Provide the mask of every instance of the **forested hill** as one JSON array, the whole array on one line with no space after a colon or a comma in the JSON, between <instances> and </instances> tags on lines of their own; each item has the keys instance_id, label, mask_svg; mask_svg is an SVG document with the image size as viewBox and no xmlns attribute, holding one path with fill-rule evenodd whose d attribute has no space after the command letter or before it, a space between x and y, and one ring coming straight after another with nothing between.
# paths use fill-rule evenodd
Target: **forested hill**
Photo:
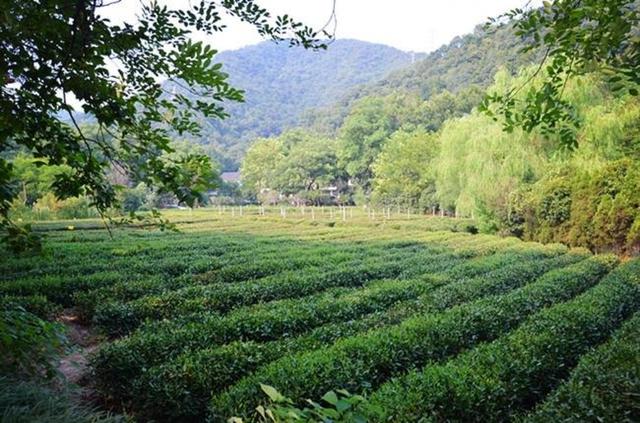
<instances>
[{"instance_id":1,"label":"forested hill","mask_svg":"<svg viewBox=\"0 0 640 423\"><path fill-rule=\"evenodd\" d=\"M480 24L473 33L454 38L451 42L430 53L423 58L408 66L391 72L383 78L368 84L361 85L346 94L330 107L320 108L304 115L302 125L316 128L324 132L332 133L339 127L352 105L357 99L368 96L382 96L399 91L407 91L418 94L423 100L446 90L455 93L474 85L485 89L493 82L493 78L498 69L505 68L512 73L540 58L538 52L521 53L522 41L513 32L510 26L486 32Z\"/></svg>"},{"instance_id":2,"label":"forested hill","mask_svg":"<svg viewBox=\"0 0 640 423\"><path fill-rule=\"evenodd\" d=\"M229 104L225 107L231 116L225 120L211 120L203 125L203 135L199 142L221 162L225 170L236 169L246 150L257 138L278 135L285 129L296 126L308 127L333 137L356 100L368 96L381 96L400 91L410 91L425 99L446 90L455 93L472 86L486 87L490 85L497 70L504 67L513 72L534 60L535 53L521 54L522 43L509 27L486 32L479 25L473 33L458 37L430 54L415 55L382 45L353 40L337 40L325 51L315 52L266 42L217 55L234 86L246 90L246 102L241 104Z\"/></svg>"},{"instance_id":3,"label":"forested hill","mask_svg":"<svg viewBox=\"0 0 640 423\"><path fill-rule=\"evenodd\" d=\"M210 120L203 129L203 138L200 142L222 159L224 166L228 168L237 163L250 143L257 137L277 135L285 128L297 124L302 113L307 109L330 105L358 85L376 82L391 72L411 64L416 56L387 46L354 40L337 40L325 51L309 51L266 42L236 50L219 53L217 59L224 65L223 70L229 74L233 86L245 90L245 104L229 104L225 107L231 116L224 121Z\"/></svg>"},{"instance_id":4,"label":"forested hill","mask_svg":"<svg viewBox=\"0 0 640 423\"><path fill-rule=\"evenodd\" d=\"M386 91L402 89L419 92L424 99L445 89L454 92L473 84L486 87L493 82L493 77L499 68L504 67L513 73L523 66L529 64L535 57L534 53L522 54L522 41L515 35L510 26L487 32L479 25L473 33L454 38L450 43L441 47L413 65L391 73L386 77L377 82L364 87L363 93L379 95L381 91Z\"/></svg>"}]
</instances>

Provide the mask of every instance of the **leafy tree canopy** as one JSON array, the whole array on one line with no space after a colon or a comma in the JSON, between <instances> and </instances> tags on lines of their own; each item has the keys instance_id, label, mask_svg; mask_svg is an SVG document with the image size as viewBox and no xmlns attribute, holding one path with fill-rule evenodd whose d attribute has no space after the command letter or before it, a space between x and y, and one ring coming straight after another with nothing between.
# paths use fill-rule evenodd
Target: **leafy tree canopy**
<instances>
[{"instance_id":1,"label":"leafy tree canopy","mask_svg":"<svg viewBox=\"0 0 640 423\"><path fill-rule=\"evenodd\" d=\"M433 166L434 160L437 156L439 147L437 136L422 129L411 131L400 130L394 133L385 144L375 161L373 167L375 177L373 181L373 197L376 202L381 202L385 204L412 205L419 205L424 208L436 207L437 203L435 196L435 172Z\"/></svg>"},{"instance_id":2,"label":"leafy tree canopy","mask_svg":"<svg viewBox=\"0 0 640 423\"><path fill-rule=\"evenodd\" d=\"M574 110L564 96L567 80L573 76L601 70L616 91L626 90L637 97L640 78L640 5L637 0L557 0L552 2L545 1L540 8L514 9L497 18L489 20L489 26L514 25L516 34L525 42L521 51L543 50L543 57L532 79L540 73L545 76L542 84L532 85L530 80L504 93L495 93L487 98L481 109L495 117L502 116L504 129L511 131L517 126L529 132L538 127L543 133L557 135L563 147L574 149L577 145L577 130L579 123Z\"/></svg>"},{"instance_id":3,"label":"leafy tree canopy","mask_svg":"<svg viewBox=\"0 0 640 423\"><path fill-rule=\"evenodd\" d=\"M273 191L285 195L292 195L308 193L325 187L344 177L343 172L338 167L336 153L336 142L302 130L297 129L288 131L276 138L258 140L249 150L243 162L241 172L244 186L250 193L259 195L268 191Z\"/></svg>"},{"instance_id":4,"label":"leafy tree canopy","mask_svg":"<svg viewBox=\"0 0 640 423\"><path fill-rule=\"evenodd\" d=\"M22 150L51 165L65 165L70 171L56 174L53 186L56 195L63 198L85 194L91 197L96 208L103 213L117 201L114 186L105 175L110 167L117 166L135 175L137 179L176 195L181 201L192 203L212 176L210 159L200 154L181 155L178 159L169 159L161 153L171 153L170 139L173 135L198 134L197 117L226 117L221 102L243 100L242 92L229 85L220 65L214 63L216 51L203 43L191 41L191 36L195 31L209 35L223 32L222 14L228 14L251 24L266 38L314 49L327 47L322 40L329 36L293 20L287 15L274 17L252 0L203 0L195 2L176 2L180 7L168 7L154 2L144 3L137 20L118 25L101 16L101 8L114 3L101 0L51 0L31 1L9 0L0 16L0 130L0 202L0 218L5 226L9 224L8 213L13 199L18 195L19 187L14 182L14 167L7 152ZM83 112L95 118L96 130L88 134L76 123L71 103L74 98L81 102ZM168 80L185 87L192 96L163 92L163 82ZM69 117L71 125L62 121L63 114Z\"/></svg>"}]
</instances>

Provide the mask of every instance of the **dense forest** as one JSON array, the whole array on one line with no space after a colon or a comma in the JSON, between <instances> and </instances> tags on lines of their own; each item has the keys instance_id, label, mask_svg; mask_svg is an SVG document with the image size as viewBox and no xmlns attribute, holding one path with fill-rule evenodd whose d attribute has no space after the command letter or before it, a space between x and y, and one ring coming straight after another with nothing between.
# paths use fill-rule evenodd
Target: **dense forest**
<instances>
[{"instance_id":1,"label":"dense forest","mask_svg":"<svg viewBox=\"0 0 640 423\"><path fill-rule=\"evenodd\" d=\"M245 101L241 103L230 103L224 106L230 117L223 120L211 119L203 122L202 136L195 141L216 157L226 170L236 170L249 144L257 137L279 135L285 128L298 125L302 116L306 110L330 105L357 86L376 82L392 71L407 66L414 60L423 56L404 52L387 46L355 40L340 39L332 43L328 50L315 52L289 48L285 45L266 42L232 51L221 52L216 58L223 66L224 71L229 74L231 84L245 92ZM170 91L184 92L180 86L167 84L166 89Z\"/></svg>"}]
</instances>

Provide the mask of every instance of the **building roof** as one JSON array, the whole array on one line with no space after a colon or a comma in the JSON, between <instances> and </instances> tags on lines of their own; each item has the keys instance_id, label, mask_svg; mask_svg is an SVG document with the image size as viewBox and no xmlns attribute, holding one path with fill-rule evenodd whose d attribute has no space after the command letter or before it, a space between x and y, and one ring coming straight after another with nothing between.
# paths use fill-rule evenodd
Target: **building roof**
<instances>
[{"instance_id":1,"label":"building roof","mask_svg":"<svg viewBox=\"0 0 640 423\"><path fill-rule=\"evenodd\" d=\"M239 170L234 172L223 172L221 175L221 179L226 182L239 182L240 180L240 174Z\"/></svg>"}]
</instances>

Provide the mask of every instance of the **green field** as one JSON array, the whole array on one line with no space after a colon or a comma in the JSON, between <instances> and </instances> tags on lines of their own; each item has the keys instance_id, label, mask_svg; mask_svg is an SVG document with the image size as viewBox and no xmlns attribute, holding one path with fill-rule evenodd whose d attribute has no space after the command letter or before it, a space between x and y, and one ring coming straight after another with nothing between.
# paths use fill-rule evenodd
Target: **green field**
<instances>
[{"instance_id":1,"label":"green field","mask_svg":"<svg viewBox=\"0 0 640 423\"><path fill-rule=\"evenodd\" d=\"M64 309L104 336L104 341L90 358L90 385L107 405L144 421L224 421L232 415L252 420L256 406L268 402L259 385L267 384L304 405L307 398L319 400L327 391L341 389L366 394L370 421L639 421L640 366L637 339L640 328L640 259L622 263L614 256L594 256L585 251L478 234L469 220L413 215L402 210L377 210L375 216L361 209L289 209L285 218L278 209L269 209L263 217L258 208L175 211L168 215L178 225L179 233L151 231L143 228L115 228L112 238L97 220L42 223L37 227L46 233L44 256L9 258L0 262L0 295L42 317L52 318Z\"/></svg>"}]
</instances>

